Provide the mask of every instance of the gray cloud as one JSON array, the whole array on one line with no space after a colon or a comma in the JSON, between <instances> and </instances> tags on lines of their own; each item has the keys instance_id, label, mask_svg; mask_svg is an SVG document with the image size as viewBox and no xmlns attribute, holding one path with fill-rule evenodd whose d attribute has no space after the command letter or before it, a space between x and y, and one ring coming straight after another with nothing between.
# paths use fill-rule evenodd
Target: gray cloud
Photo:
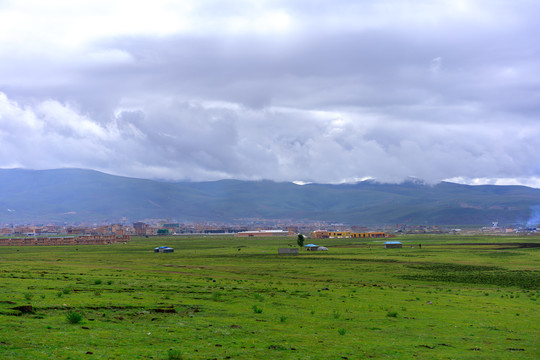
<instances>
[{"instance_id":1,"label":"gray cloud","mask_svg":"<svg viewBox=\"0 0 540 360\"><path fill-rule=\"evenodd\" d=\"M539 26L534 16L540 6L526 1L507 3L483 1L409 4L398 1L370 2L347 1L333 2L278 2L258 8L248 2L235 2L233 6L207 0L190 14L198 25L187 31L172 31L165 34L103 33L77 47L59 47L57 52L42 46L24 45L19 51L13 42L0 41L0 119L0 167L87 167L124 175L157 178L205 180L223 178L291 180L334 182L372 177L393 183L412 175L434 182L450 178L471 182L478 178L493 182L502 179L530 184L540 177L540 166L534 148L539 136L540 46L535 38Z\"/></svg>"}]
</instances>

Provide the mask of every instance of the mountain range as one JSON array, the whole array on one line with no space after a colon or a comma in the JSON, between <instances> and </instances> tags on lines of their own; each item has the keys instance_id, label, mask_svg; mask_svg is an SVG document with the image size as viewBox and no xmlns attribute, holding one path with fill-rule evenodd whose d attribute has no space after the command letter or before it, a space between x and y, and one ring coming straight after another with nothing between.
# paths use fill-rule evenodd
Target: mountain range
<instances>
[{"instance_id":1,"label":"mountain range","mask_svg":"<svg viewBox=\"0 0 540 360\"><path fill-rule=\"evenodd\" d=\"M305 220L339 222L355 225L407 224L416 225L480 225L489 226L494 221L504 224L525 224L540 213L540 189L518 186L502 186L490 185L474 186L444 182L434 185L428 185L418 181L409 181L399 184L385 184L372 181L365 181L352 184L312 184L300 185L285 182L225 180L205 182L167 182L115 176L91 170L76 169L39 170L0 169L0 223L34 223L117 222L124 218L133 221L148 219L168 218L178 222L203 221L232 222L246 218Z\"/></svg>"}]
</instances>

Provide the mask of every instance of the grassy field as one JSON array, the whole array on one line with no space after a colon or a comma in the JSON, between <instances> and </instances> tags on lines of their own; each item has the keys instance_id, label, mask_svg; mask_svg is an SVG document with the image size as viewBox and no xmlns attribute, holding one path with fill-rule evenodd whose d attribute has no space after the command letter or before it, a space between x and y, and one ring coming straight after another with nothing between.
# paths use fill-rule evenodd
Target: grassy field
<instances>
[{"instance_id":1,"label":"grassy field","mask_svg":"<svg viewBox=\"0 0 540 360\"><path fill-rule=\"evenodd\" d=\"M522 248L508 243L540 242L540 237L461 237L453 235L409 236L396 238L404 243L403 249L384 249L381 240L350 239L312 240L329 248L328 252L302 252L298 255L277 255L277 248L295 244L296 238L240 238L220 236L206 237L135 238L129 243L104 246L24 247L0 247L0 359L398 359L540 359L540 248ZM153 248L162 245L175 247L175 253L154 253ZM458 243L507 243L502 245L452 245Z\"/></svg>"}]
</instances>

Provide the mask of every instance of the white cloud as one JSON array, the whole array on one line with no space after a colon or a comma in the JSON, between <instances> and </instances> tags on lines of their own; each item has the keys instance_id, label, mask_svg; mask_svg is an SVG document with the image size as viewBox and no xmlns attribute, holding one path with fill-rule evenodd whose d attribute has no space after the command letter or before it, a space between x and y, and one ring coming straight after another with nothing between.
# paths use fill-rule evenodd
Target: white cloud
<instances>
[{"instance_id":1,"label":"white cloud","mask_svg":"<svg viewBox=\"0 0 540 360\"><path fill-rule=\"evenodd\" d=\"M42 169L60 167L83 167L88 164L94 167L107 157L111 156L110 147L117 139L117 133L104 128L86 117L79 114L68 106L50 100L39 103L32 107L23 107L17 103L9 100L4 94L0 93L0 140L3 145L0 151L2 160L1 167L11 167L16 166Z\"/></svg>"},{"instance_id":2,"label":"white cloud","mask_svg":"<svg viewBox=\"0 0 540 360\"><path fill-rule=\"evenodd\" d=\"M380 181L399 182L410 174L433 183L449 177L461 182L476 183L487 174L493 183L508 181L512 173L523 172L535 152L534 139L540 136L540 131L532 127L519 136L519 145L516 149L516 139L508 136L510 129L505 127L494 133L486 131L480 126L465 124L444 126L379 118L379 123L369 116L365 120L355 112L317 112L272 108L260 111L229 104L208 106L176 99L141 101L139 109L118 110L115 117L106 123L100 123L68 105L49 100L25 108L1 95L0 99L2 155L0 167L21 166L37 168L72 167L86 167L139 177L200 180L226 178L291 180L325 182L352 181L363 178L374 178ZM533 171L512 183L536 184ZM394 128L387 128L385 122L391 123ZM11 134L25 134L22 138ZM462 174L470 174L467 181Z\"/></svg>"},{"instance_id":3,"label":"white cloud","mask_svg":"<svg viewBox=\"0 0 540 360\"><path fill-rule=\"evenodd\" d=\"M429 69L431 73L436 74L440 72L442 67L442 59L441 57L437 57L433 59L432 59L430 63L430 67Z\"/></svg>"},{"instance_id":4,"label":"white cloud","mask_svg":"<svg viewBox=\"0 0 540 360\"><path fill-rule=\"evenodd\" d=\"M1 29L15 31L22 36L24 40L35 38L48 42L69 46L77 46L111 35L166 35L181 31L187 27L194 26L189 19L192 7L189 1L172 1L168 0L136 1L118 0L113 2L100 0L79 0L75 1L57 0L51 0L46 2L35 0L17 0L4 2L0 9ZM8 34L3 33L3 38L7 38Z\"/></svg>"},{"instance_id":5,"label":"white cloud","mask_svg":"<svg viewBox=\"0 0 540 360\"><path fill-rule=\"evenodd\" d=\"M103 66L119 64L127 64L134 63L135 61L131 54L125 51L117 49L108 49L104 50L100 50L93 52L88 53L86 57L89 63L90 64L103 65Z\"/></svg>"},{"instance_id":6,"label":"white cloud","mask_svg":"<svg viewBox=\"0 0 540 360\"><path fill-rule=\"evenodd\" d=\"M465 181L502 181L535 184L540 172L535 145L540 134L538 123L540 72L536 55L540 49L536 38L538 5L527 1L505 2L472 1L408 2L389 0L375 2L344 0L334 2L244 1L221 2L211 1L42 1L20 0L0 2L0 167L44 168L69 166L86 167L132 176L203 180L226 178L337 182L371 177L384 181L400 181L410 175L432 182L453 178Z\"/></svg>"},{"instance_id":7,"label":"white cloud","mask_svg":"<svg viewBox=\"0 0 540 360\"><path fill-rule=\"evenodd\" d=\"M458 177L446 179L444 180L446 181L463 184L472 185L516 185L532 187L536 188L540 188L540 177L534 176L533 177L517 178L474 178Z\"/></svg>"}]
</instances>

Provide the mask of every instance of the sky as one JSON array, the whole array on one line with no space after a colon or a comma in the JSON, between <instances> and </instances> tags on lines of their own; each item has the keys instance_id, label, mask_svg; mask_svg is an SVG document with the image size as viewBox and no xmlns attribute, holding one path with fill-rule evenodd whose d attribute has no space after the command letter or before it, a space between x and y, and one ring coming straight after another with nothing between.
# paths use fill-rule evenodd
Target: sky
<instances>
[{"instance_id":1,"label":"sky","mask_svg":"<svg viewBox=\"0 0 540 360\"><path fill-rule=\"evenodd\" d=\"M540 1L528 0L449 0L431 1L379 0L287 0L107 1L97 0L0 0L0 168L52 169L57 168L87 168L122 176L179 181L206 181L222 179L266 180L329 183L352 182L370 178L395 184L412 177L431 183L450 181L471 184L517 184L540 187L540 21Z\"/></svg>"}]
</instances>

